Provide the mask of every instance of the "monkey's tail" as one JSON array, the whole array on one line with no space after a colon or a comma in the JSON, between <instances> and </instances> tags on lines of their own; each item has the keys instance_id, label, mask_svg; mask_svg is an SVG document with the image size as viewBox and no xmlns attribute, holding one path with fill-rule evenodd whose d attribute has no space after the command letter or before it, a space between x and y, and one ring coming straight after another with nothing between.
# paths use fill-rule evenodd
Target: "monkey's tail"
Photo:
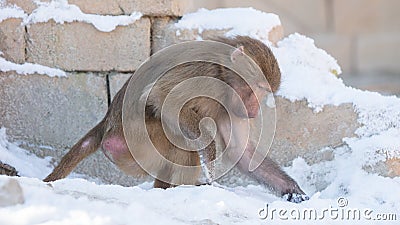
<instances>
[{"instance_id":1,"label":"monkey's tail","mask_svg":"<svg viewBox=\"0 0 400 225\"><path fill-rule=\"evenodd\" d=\"M105 131L104 127L106 123L105 118L101 122L92 129L81 139L75 144L67 154L63 157L58 165L54 168L53 172L46 177L43 181L48 182L53 181L64 178L69 175L76 166L85 158L99 149Z\"/></svg>"}]
</instances>

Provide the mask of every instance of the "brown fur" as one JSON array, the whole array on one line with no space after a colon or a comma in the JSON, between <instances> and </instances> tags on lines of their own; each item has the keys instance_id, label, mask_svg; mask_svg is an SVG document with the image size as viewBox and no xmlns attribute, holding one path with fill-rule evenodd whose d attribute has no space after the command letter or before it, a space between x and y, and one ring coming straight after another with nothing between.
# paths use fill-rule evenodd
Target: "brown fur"
<instances>
[{"instance_id":1,"label":"brown fur","mask_svg":"<svg viewBox=\"0 0 400 225\"><path fill-rule=\"evenodd\" d=\"M233 72L222 66L204 62L190 62L173 68L162 77L158 81L150 92L146 108L146 125L152 141L162 156L175 163L186 166L200 166L200 160L197 152L189 152L178 148L169 142L163 132L160 119L160 108L167 94L179 83L191 77L206 76L219 79L232 86L238 93L246 108L249 113L234 112L238 118L257 116L259 106L255 97L266 95L268 89L273 92L278 91L281 76L277 62L270 49L261 42L248 37L239 36L231 39L219 38L218 40L234 47L244 46L244 52L254 60L259 66L270 84L270 88L264 89L254 84L257 88L253 90ZM127 147L122 129L122 108L123 98L127 87L128 81L116 95L104 119L78 142L62 159L60 163L44 181L51 181L66 177L80 161L101 147L107 156L112 161L124 172L133 176L140 176L146 174L134 160ZM227 134L223 132L230 127L226 121L227 114L224 108L218 103L208 98L199 97L189 101L183 108L180 115L180 125L184 133L190 138L197 138L200 134L198 125L201 118L210 117L217 121L218 129L225 142ZM287 175L270 159L266 158L260 167L251 173L246 170L254 148L249 145L244 156L238 164L242 171L251 175L261 182L269 185L280 195L288 193L304 194L293 179ZM164 180L169 180L176 184L196 184L201 171L195 170L188 174L183 174L144 154L145 159L154 170L159 171L157 177L163 179L156 179L154 186L164 188L173 186ZM223 100L235 110L235 103L232 97L218 89L208 90L219 99ZM207 161L212 161L215 157L215 145L213 141L206 149ZM182 96L193 91L190 87L183 87ZM204 88L208 91L207 83L197 85L199 90ZM113 154L108 151L110 149L115 150ZM240 135L240 129L234 133ZM144 94L150 90L143 90Z\"/></svg>"}]
</instances>

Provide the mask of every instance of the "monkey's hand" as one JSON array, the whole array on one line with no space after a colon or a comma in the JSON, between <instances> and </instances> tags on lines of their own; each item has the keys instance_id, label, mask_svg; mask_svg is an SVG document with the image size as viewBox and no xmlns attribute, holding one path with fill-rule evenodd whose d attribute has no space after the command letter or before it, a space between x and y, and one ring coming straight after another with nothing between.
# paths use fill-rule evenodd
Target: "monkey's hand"
<instances>
[{"instance_id":1,"label":"monkey's hand","mask_svg":"<svg viewBox=\"0 0 400 225\"><path fill-rule=\"evenodd\" d=\"M294 193L286 193L288 194L283 195L283 199L284 199L290 202L295 203L300 203L304 201L309 200L309 197L308 196L304 194Z\"/></svg>"}]
</instances>

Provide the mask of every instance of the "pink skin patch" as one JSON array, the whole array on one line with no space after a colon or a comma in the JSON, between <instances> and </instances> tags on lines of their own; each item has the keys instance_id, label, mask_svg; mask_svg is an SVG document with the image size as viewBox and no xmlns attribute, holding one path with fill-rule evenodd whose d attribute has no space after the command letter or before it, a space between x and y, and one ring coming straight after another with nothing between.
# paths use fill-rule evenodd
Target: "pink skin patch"
<instances>
[{"instance_id":1,"label":"pink skin patch","mask_svg":"<svg viewBox=\"0 0 400 225\"><path fill-rule=\"evenodd\" d=\"M124 139L118 136L108 136L110 137L106 137L104 141L103 139L102 146L103 150L106 151L111 154L112 158L117 158L121 155L129 151Z\"/></svg>"},{"instance_id":2,"label":"pink skin patch","mask_svg":"<svg viewBox=\"0 0 400 225\"><path fill-rule=\"evenodd\" d=\"M82 143L81 147L84 148L88 147L91 141L91 138L90 140L86 140Z\"/></svg>"}]
</instances>

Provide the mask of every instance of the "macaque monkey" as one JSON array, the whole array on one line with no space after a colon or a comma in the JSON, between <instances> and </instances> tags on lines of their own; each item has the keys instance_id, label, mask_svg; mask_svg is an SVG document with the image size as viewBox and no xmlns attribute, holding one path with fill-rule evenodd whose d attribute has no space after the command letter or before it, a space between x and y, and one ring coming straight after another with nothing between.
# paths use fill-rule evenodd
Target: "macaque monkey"
<instances>
[{"instance_id":1,"label":"macaque monkey","mask_svg":"<svg viewBox=\"0 0 400 225\"><path fill-rule=\"evenodd\" d=\"M288 201L300 202L308 198L293 179L286 174L274 161L267 157L262 162L254 171L248 171L249 163L255 151L254 142L244 143L242 137L243 119L249 119L257 117L260 108L259 101L268 94L276 92L279 88L281 75L277 62L270 49L260 41L244 36L238 36L233 38L220 38L216 40L236 48L229 57L234 60L237 55L246 54L258 65L266 79L248 84L233 71L221 65L207 62L190 62L176 66L170 70L159 79L149 91L146 86L141 93L148 93L148 97L145 107L145 122L148 134L152 143L160 155L174 163L184 166L200 166L200 156L198 152L183 150L169 141L164 133L160 112L162 104L167 96L174 87L186 79L204 76L220 80L234 89L238 95L234 96L221 90L213 90L229 107L225 108L215 100L204 97L194 98L184 104L179 114L179 125L185 135L192 139L196 138L201 134L199 124L202 118L213 118L223 146L227 147L226 151L232 151L231 155L240 154L235 146L245 146L245 150L237 165L241 171L253 177L258 181L268 186L279 196L286 196ZM47 182L52 181L66 177L76 166L82 160L97 150L102 149L106 156L125 173L137 177L148 174L137 162L128 147L123 130L122 115L124 96L128 86L129 79L114 98L103 120L78 141L62 159L53 172L43 180ZM169 167L145 152L146 146L141 147L144 153L140 155L147 167L158 173L153 186L159 188L167 188L182 184L189 184L196 185L201 172L198 168L189 173L181 173ZM209 145L205 147L207 162L214 160L216 152L215 141L211 141ZM244 107L237 107L239 101L243 102ZM140 142L141 137L134 137L136 142ZM198 88L205 88L201 84Z\"/></svg>"}]
</instances>

